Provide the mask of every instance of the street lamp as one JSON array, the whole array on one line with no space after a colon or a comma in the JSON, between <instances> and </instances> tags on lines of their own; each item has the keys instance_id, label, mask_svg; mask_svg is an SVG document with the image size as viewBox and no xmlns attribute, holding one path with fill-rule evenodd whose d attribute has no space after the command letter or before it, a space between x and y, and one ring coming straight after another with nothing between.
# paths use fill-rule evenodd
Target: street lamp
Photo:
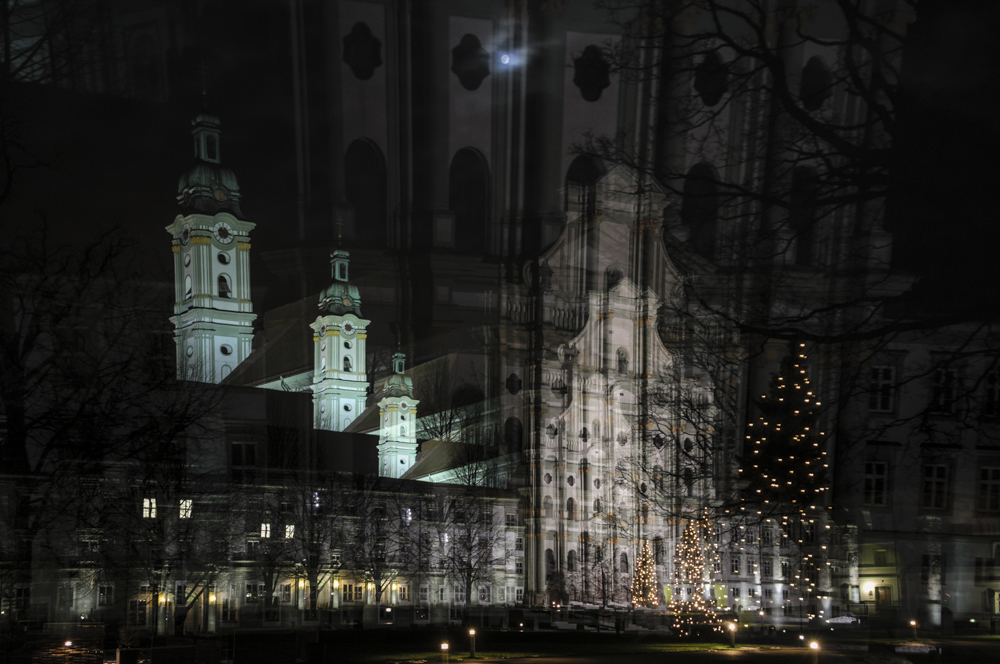
<instances>
[{"instance_id":1,"label":"street lamp","mask_svg":"<svg viewBox=\"0 0 1000 664\"><path fill-rule=\"evenodd\" d=\"M470 643L470 658L476 658L475 649L475 637L476 633L475 629L469 629Z\"/></svg>"},{"instance_id":2,"label":"street lamp","mask_svg":"<svg viewBox=\"0 0 1000 664\"><path fill-rule=\"evenodd\" d=\"M910 624L910 625L913 629L913 634L914 640L917 640L918 636L917 635L917 628L918 626L916 621L911 619Z\"/></svg>"},{"instance_id":3,"label":"street lamp","mask_svg":"<svg viewBox=\"0 0 1000 664\"><path fill-rule=\"evenodd\" d=\"M733 623L728 623L728 627L730 635L731 645L732 648L735 648L735 637L736 625Z\"/></svg>"},{"instance_id":4,"label":"street lamp","mask_svg":"<svg viewBox=\"0 0 1000 664\"><path fill-rule=\"evenodd\" d=\"M445 642L441 644L441 648L443 661L448 662L449 660L449 643Z\"/></svg>"},{"instance_id":5,"label":"street lamp","mask_svg":"<svg viewBox=\"0 0 1000 664\"><path fill-rule=\"evenodd\" d=\"M813 654L813 664L817 664L818 660L819 644L817 641L810 641L809 646Z\"/></svg>"}]
</instances>

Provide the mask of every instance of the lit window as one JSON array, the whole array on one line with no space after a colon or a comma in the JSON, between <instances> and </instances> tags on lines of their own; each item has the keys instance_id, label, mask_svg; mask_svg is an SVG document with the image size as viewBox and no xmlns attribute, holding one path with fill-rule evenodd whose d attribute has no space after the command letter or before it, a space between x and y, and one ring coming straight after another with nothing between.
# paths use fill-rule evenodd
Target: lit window
<instances>
[{"instance_id":1,"label":"lit window","mask_svg":"<svg viewBox=\"0 0 1000 664\"><path fill-rule=\"evenodd\" d=\"M490 599L490 591L489 586L480 586L478 590L479 592L479 603L484 604L489 603Z\"/></svg>"},{"instance_id":2,"label":"lit window","mask_svg":"<svg viewBox=\"0 0 1000 664\"><path fill-rule=\"evenodd\" d=\"M943 509L947 507L948 466L941 464L929 464L923 466L921 498L921 506L927 509Z\"/></svg>"},{"instance_id":3,"label":"lit window","mask_svg":"<svg viewBox=\"0 0 1000 664\"><path fill-rule=\"evenodd\" d=\"M291 592L292 586L289 582L281 585L281 601L286 603L291 601Z\"/></svg>"},{"instance_id":4,"label":"lit window","mask_svg":"<svg viewBox=\"0 0 1000 664\"><path fill-rule=\"evenodd\" d=\"M143 518L152 519L156 518L156 498L144 498L143 503L142 514Z\"/></svg>"},{"instance_id":5,"label":"lit window","mask_svg":"<svg viewBox=\"0 0 1000 664\"><path fill-rule=\"evenodd\" d=\"M270 538L271 527L269 523L261 523L260 530L260 538Z\"/></svg>"},{"instance_id":6,"label":"lit window","mask_svg":"<svg viewBox=\"0 0 1000 664\"><path fill-rule=\"evenodd\" d=\"M740 574L741 566L739 557L733 557L731 560L731 573L736 575Z\"/></svg>"},{"instance_id":7,"label":"lit window","mask_svg":"<svg viewBox=\"0 0 1000 664\"><path fill-rule=\"evenodd\" d=\"M996 467L986 467L979 470L979 480L977 494L977 509L986 512L996 512L1000 511L1000 468Z\"/></svg>"},{"instance_id":8,"label":"lit window","mask_svg":"<svg viewBox=\"0 0 1000 664\"><path fill-rule=\"evenodd\" d=\"M285 525L285 539L293 539L295 535L295 525Z\"/></svg>"},{"instance_id":9,"label":"lit window","mask_svg":"<svg viewBox=\"0 0 1000 664\"><path fill-rule=\"evenodd\" d=\"M114 603L114 591L113 586L107 586L103 585L98 587L98 606L112 606Z\"/></svg>"},{"instance_id":10,"label":"lit window","mask_svg":"<svg viewBox=\"0 0 1000 664\"><path fill-rule=\"evenodd\" d=\"M410 601L409 587L401 584L398 589L398 597L399 601Z\"/></svg>"},{"instance_id":11,"label":"lit window","mask_svg":"<svg viewBox=\"0 0 1000 664\"><path fill-rule=\"evenodd\" d=\"M895 380L895 368L891 366L875 366L870 368L869 387L869 410L875 412L892 412Z\"/></svg>"},{"instance_id":12,"label":"lit window","mask_svg":"<svg viewBox=\"0 0 1000 664\"><path fill-rule=\"evenodd\" d=\"M886 503L886 496L887 464L884 462L866 462L864 470L863 500L865 505L878 506L884 506Z\"/></svg>"},{"instance_id":13,"label":"lit window","mask_svg":"<svg viewBox=\"0 0 1000 664\"><path fill-rule=\"evenodd\" d=\"M190 519L192 516L193 500L189 499L183 499L180 501L179 512L179 519Z\"/></svg>"}]
</instances>

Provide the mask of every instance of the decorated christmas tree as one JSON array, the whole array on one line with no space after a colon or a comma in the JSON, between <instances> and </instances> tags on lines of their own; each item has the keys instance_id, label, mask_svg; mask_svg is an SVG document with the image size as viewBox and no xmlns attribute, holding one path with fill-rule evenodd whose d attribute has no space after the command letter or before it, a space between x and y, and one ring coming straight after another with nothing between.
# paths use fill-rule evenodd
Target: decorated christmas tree
<instances>
[{"instance_id":1,"label":"decorated christmas tree","mask_svg":"<svg viewBox=\"0 0 1000 664\"><path fill-rule=\"evenodd\" d=\"M658 606L658 592L654 558L651 552L648 541L644 540L643 546L636 566L636 570L632 580L631 591L633 604L652 608Z\"/></svg>"},{"instance_id":2,"label":"decorated christmas tree","mask_svg":"<svg viewBox=\"0 0 1000 664\"><path fill-rule=\"evenodd\" d=\"M775 518L791 545L798 550L797 560L786 581L799 590L800 597L817 590L820 569L824 563L820 551L808 552L809 545L816 543L826 510L823 493L827 490L828 462L824 433L818 429L819 402L809 379L805 344L796 344L772 381L770 393L756 402L760 416L748 426L740 477L743 487L740 509L745 520L760 521Z\"/></svg>"},{"instance_id":3,"label":"decorated christmas tree","mask_svg":"<svg viewBox=\"0 0 1000 664\"><path fill-rule=\"evenodd\" d=\"M680 540L676 546L674 584L674 592L667 610L673 617L673 628L690 633L699 626L709 625L715 627L717 623L714 601L705 598L706 586L718 554L710 521L704 513L701 518L689 520Z\"/></svg>"}]
</instances>

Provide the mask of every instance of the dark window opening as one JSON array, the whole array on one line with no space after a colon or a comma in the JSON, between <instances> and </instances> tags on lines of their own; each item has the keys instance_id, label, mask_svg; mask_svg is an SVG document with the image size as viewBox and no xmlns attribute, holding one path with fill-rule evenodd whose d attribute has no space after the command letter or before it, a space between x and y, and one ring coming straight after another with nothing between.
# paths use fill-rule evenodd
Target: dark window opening
<instances>
[{"instance_id":1,"label":"dark window opening","mask_svg":"<svg viewBox=\"0 0 1000 664\"><path fill-rule=\"evenodd\" d=\"M689 229L691 246L697 251L708 257L713 257L715 249L718 215L720 203L717 187L717 181L714 168L705 162L692 167L686 176L680 214L681 220Z\"/></svg>"},{"instance_id":2,"label":"dark window opening","mask_svg":"<svg viewBox=\"0 0 1000 664\"><path fill-rule=\"evenodd\" d=\"M471 148L463 148L457 152L452 160L449 175L449 207L454 215L455 231L455 248L462 251L481 252L485 251L490 205L490 181L488 165L482 154Z\"/></svg>"},{"instance_id":3,"label":"dark window opening","mask_svg":"<svg viewBox=\"0 0 1000 664\"><path fill-rule=\"evenodd\" d=\"M385 245L387 216L386 209L386 172L385 161L379 149L372 141L365 139L357 139L350 144L345 155L345 191L348 201L354 209L354 227L348 230L356 245L367 247L380 247Z\"/></svg>"}]
</instances>

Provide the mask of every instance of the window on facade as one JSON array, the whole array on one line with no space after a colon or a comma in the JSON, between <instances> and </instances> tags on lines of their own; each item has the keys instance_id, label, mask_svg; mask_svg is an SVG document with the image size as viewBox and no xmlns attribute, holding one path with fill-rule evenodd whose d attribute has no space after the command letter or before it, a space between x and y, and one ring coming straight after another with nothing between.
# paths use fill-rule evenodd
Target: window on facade
<instances>
[{"instance_id":1,"label":"window on facade","mask_svg":"<svg viewBox=\"0 0 1000 664\"><path fill-rule=\"evenodd\" d=\"M575 500L571 497L567 499L566 508L566 516L567 520L575 520Z\"/></svg>"},{"instance_id":2,"label":"window on facade","mask_svg":"<svg viewBox=\"0 0 1000 664\"><path fill-rule=\"evenodd\" d=\"M270 538L271 528L270 523L260 523L260 538Z\"/></svg>"},{"instance_id":3,"label":"window on facade","mask_svg":"<svg viewBox=\"0 0 1000 664\"><path fill-rule=\"evenodd\" d=\"M143 518L150 519L156 519L156 498L143 498L142 513Z\"/></svg>"},{"instance_id":4,"label":"window on facade","mask_svg":"<svg viewBox=\"0 0 1000 664\"><path fill-rule=\"evenodd\" d=\"M948 414L953 413L955 406L954 402L957 383L957 371L949 368L939 368L934 371L932 377L932 383L930 411L935 413Z\"/></svg>"},{"instance_id":5,"label":"window on facade","mask_svg":"<svg viewBox=\"0 0 1000 664\"><path fill-rule=\"evenodd\" d=\"M713 563L713 572L716 573L721 574L722 572L722 564L721 560L716 559Z\"/></svg>"},{"instance_id":6,"label":"window on facade","mask_svg":"<svg viewBox=\"0 0 1000 664\"><path fill-rule=\"evenodd\" d=\"M746 532L746 540L748 544L755 544L757 540L756 530L752 528L748 528Z\"/></svg>"},{"instance_id":7,"label":"window on facade","mask_svg":"<svg viewBox=\"0 0 1000 664\"><path fill-rule=\"evenodd\" d=\"M567 555L567 571L574 572L576 571L577 561L577 555L574 550L570 550Z\"/></svg>"},{"instance_id":8,"label":"window on facade","mask_svg":"<svg viewBox=\"0 0 1000 664\"><path fill-rule=\"evenodd\" d=\"M507 513L505 516L506 527L516 527L518 524L518 518L516 514L511 513Z\"/></svg>"},{"instance_id":9,"label":"window on facade","mask_svg":"<svg viewBox=\"0 0 1000 664\"><path fill-rule=\"evenodd\" d=\"M553 502L551 496L544 496L542 505L543 511L543 517L552 517L552 512Z\"/></svg>"},{"instance_id":10,"label":"window on facade","mask_svg":"<svg viewBox=\"0 0 1000 664\"><path fill-rule=\"evenodd\" d=\"M515 537L515 551L524 551L524 542L523 537Z\"/></svg>"},{"instance_id":11,"label":"window on facade","mask_svg":"<svg viewBox=\"0 0 1000 664\"><path fill-rule=\"evenodd\" d=\"M732 587L734 588L730 588L730 597L735 600L740 598L740 588L736 587Z\"/></svg>"},{"instance_id":12,"label":"window on facade","mask_svg":"<svg viewBox=\"0 0 1000 664\"><path fill-rule=\"evenodd\" d=\"M979 478L977 490L977 510L984 512L1000 512L1000 467L984 467L979 470Z\"/></svg>"},{"instance_id":13,"label":"window on facade","mask_svg":"<svg viewBox=\"0 0 1000 664\"><path fill-rule=\"evenodd\" d=\"M255 582L245 582L245 601L248 603L256 603L260 597L264 596L264 584Z\"/></svg>"},{"instance_id":14,"label":"window on facade","mask_svg":"<svg viewBox=\"0 0 1000 664\"><path fill-rule=\"evenodd\" d=\"M236 600L230 599L222 599L222 612L221 617L222 621L228 622L237 620L237 608L238 604Z\"/></svg>"},{"instance_id":15,"label":"window on facade","mask_svg":"<svg viewBox=\"0 0 1000 664\"><path fill-rule=\"evenodd\" d=\"M781 575L783 579L789 579L790 568L788 561L783 560L781 563Z\"/></svg>"},{"instance_id":16,"label":"window on facade","mask_svg":"<svg viewBox=\"0 0 1000 664\"><path fill-rule=\"evenodd\" d=\"M137 626L146 626L147 600L141 599L143 600L131 600L129 603L129 624Z\"/></svg>"},{"instance_id":17,"label":"window on facade","mask_svg":"<svg viewBox=\"0 0 1000 664\"><path fill-rule=\"evenodd\" d=\"M523 561L519 559L515 561L515 574L521 576L519 575L523 575Z\"/></svg>"},{"instance_id":18,"label":"window on facade","mask_svg":"<svg viewBox=\"0 0 1000 664\"><path fill-rule=\"evenodd\" d=\"M761 544L765 546L773 546L773 529L769 526L763 526L761 530Z\"/></svg>"},{"instance_id":19,"label":"window on facade","mask_svg":"<svg viewBox=\"0 0 1000 664\"><path fill-rule=\"evenodd\" d=\"M295 526L290 524L285 526L285 539L293 539L295 536Z\"/></svg>"},{"instance_id":20,"label":"window on facade","mask_svg":"<svg viewBox=\"0 0 1000 664\"><path fill-rule=\"evenodd\" d=\"M107 585L102 585L98 587L98 606L112 606L114 603L114 591L113 586Z\"/></svg>"},{"instance_id":21,"label":"window on facade","mask_svg":"<svg viewBox=\"0 0 1000 664\"><path fill-rule=\"evenodd\" d=\"M800 99L803 107L809 111L815 111L821 108L825 101L832 95L833 75L819 56L813 56L806 64L801 71L800 88Z\"/></svg>"},{"instance_id":22,"label":"window on facade","mask_svg":"<svg viewBox=\"0 0 1000 664\"><path fill-rule=\"evenodd\" d=\"M421 603L425 603L429 602L429 585L421 585L419 588L419 600Z\"/></svg>"},{"instance_id":23,"label":"window on facade","mask_svg":"<svg viewBox=\"0 0 1000 664\"><path fill-rule=\"evenodd\" d=\"M654 538L653 543L653 549L654 563L660 565L658 564L663 564L663 558L664 550L663 539L659 536Z\"/></svg>"},{"instance_id":24,"label":"window on facade","mask_svg":"<svg viewBox=\"0 0 1000 664\"><path fill-rule=\"evenodd\" d=\"M454 587L454 604L459 605L464 605L466 602L466 594L464 586L457 584Z\"/></svg>"},{"instance_id":25,"label":"window on facade","mask_svg":"<svg viewBox=\"0 0 1000 664\"><path fill-rule=\"evenodd\" d=\"M231 444L231 475L232 481L242 483L251 483L255 481L256 477L256 443L237 442Z\"/></svg>"},{"instance_id":26,"label":"window on facade","mask_svg":"<svg viewBox=\"0 0 1000 664\"><path fill-rule=\"evenodd\" d=\"M739 558L734 555L731 559L731 573L737 575L741 573L741 562Z\"/></svg>"},{"instance_id":27,"label":"window on facade","mask_svg":"<svg viewBox=\"0 0 1000 664\"><path fill-rule=\"evenodd\" d=\"M281 601L286 603L291 601L292 591L292 583L285 583L281 585L280 591Z\"/></svg>"},{"instance_id":28,"label":"window on facade","mask_svg":"<svg viewBox=\"0 0 1000 664\"><path fill-rule=\"evenodd\" d=\"M617 373L621 375L627 375L628 371L628 355L626 349L619 348L616 353L617 365Z\"/></svg>"},{"instance_id":29,"label":"window on facade","mask_svg":"<svg viewBox=\"0 0 1000 664\"><path fill-rule=\"evenodd\" d=\"M627 553L623 552L620 555L619 566L620 572L625 573L629 573L629 563Z\"/></svg>"},{"instance_id":30,"label":"window on facade","mask_svg":"<svg viewBox=\"0 0 1000 664\"><path fill-rule=\"evenodd\" d=\"M883 462L866 462L864 466L863 493L863 501L865 505L876 506L883 506L886 504L887 488L887 463Z\"/></svg>"},{"instance_id":31,"label":"window on facade","mask_svg":"<svg viewBox=\"0 0 1000 664\"><path fill-rule=\"evenodd\" d=\"M993 581L998 580L997 570L995 560L991 558L975 557L974 580L976 583Z\"/></svg>"},{"instance_id":32,"label":"window on facade","mask_svg":"<svg viewBox=\"0 0 1000 664\"><path fill-rule=\"evenodd\" d=\"M873 412L892 412L894 407L893 399L895 382L895 368L891 366L874 366L870 368L869 387L869 410Z\"/></svg>"},{"instance_id":33,"label":"window on facade","mask_svg":"<svg viewBox=\"0 0 1000 664\"><path fill-rule=\"evenodd\" d=\"M189 499L181 499L179 505L179 519L190 519L192 516L193 504L193 500Z\"/></svg>"},{"instance_id":34,"label":"window on facade","mask_svg":"<svg viewBox=\"0 0 1000 664\"><path fill-rule=\"evenodd\" d=\"M218 284L218 293L220 298L231 298L232 294L229 279L224 275L219 275L217 280Z\"/></svg>"},{"instance_id":35,"label":"window on facade","mask_svg":"<svg viewBox=\"0 0 1000 664\"><path fill-rule=\"evenodd\" d=\"M399 601L409 601L410 599L409 587L405 585L400 585L398 588L398 597Z\"/></svg>"},{"instance_id":36,"label":"window on facade","mask_svg":"<svg viewBox=\"0 0 1000 664\"><path fill-rule=\"evenodd\" d=\"M1000 379L1000 374L991 371L985 378L984 393L982 413L986 417L995 417L1000 416Z\"/></svg>"},{"instance_id":37,"label":"window on facade","mask_svg":"<svg viewBox=\"0 0 1000 664\"><path fill-rule=\"evenodd\" d=\"M762 559L761 572L762 578L768 579L772 578L773 572L773 567L772 560L769 558Z\"/></svg>"},{"instance_id":38,"label":"window on facade","mask_svg":"<svg viewBox=\"0 0 1000 664\"><path fill-rule=\"evenodd\" d=\"M717 184L718 180L714 167L707 163L700 163L693 166L686 175L683 187L680 215L682 222L688 227L690 234L690 243L695 250L709 257L714 256L717 220L720 206L720 199Z\"/></svg>"},{"instance_id":39,"label":"window on facade","mask_svg":"<svg viewBox=\"0 0 1000 664\"><path fill-rule=\"evenodd\" d=\"M946 509L947 503L948 466L941 464L928 464L923 466L921 489L921 506L926 509Z\"/></svg>"},{"instance_id":40,"label":"window on facade","mask_svg":"<svg viewBox=\"0 0 1000 664\"><path fill-rule=\"evenodd\" d=\"M875 567L876 566L883 567L888 565L888 551L885 549L875 549L873 557Z\"/></svg>"},{"instance_id":41,"label":"window on facade","mask_svg":"<svg viewBox=\"0 0 1000 664\"><path fill-rule=\"evenodd\" d=\"M479 598L479 603L484 604L489 603L490 599L490 590L489 586L479 586L478 590Z\"/></svg>"},{"instance_id":42,"label":"window on facade","mask_svg":"<svg viewBox=\"0 0 1000 664\"><path fill-rule=\"evenodd\" d=\"M523 587L515 587L515 603L519 604L523 603L523 598L524 592Z\"/></svg>"}]
</instances>

